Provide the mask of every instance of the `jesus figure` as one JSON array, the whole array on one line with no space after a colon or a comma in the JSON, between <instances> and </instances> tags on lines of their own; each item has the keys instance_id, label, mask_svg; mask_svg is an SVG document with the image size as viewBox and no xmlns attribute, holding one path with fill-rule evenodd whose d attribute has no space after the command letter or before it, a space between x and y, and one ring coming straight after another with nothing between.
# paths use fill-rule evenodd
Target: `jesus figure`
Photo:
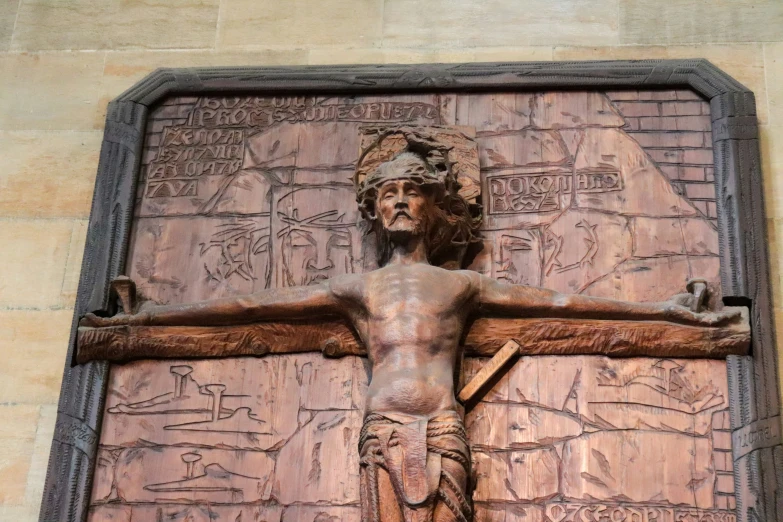
<instances>
[{"instance_id":1,"label":"jesus figure","mask_svg":"<svg viewBox=\"0 0 783 522\"><path fill-rule=\"evenodd\" d=\"M565 295L541 288L503 283L469 270L448 270L432 264L452 245L463 245L474 240L479 223L459 194L456 178L427 154L406 150L384 163L356 187L360 207L376 238L379 268L368 273L342 275L308 286L265 290L255 294L194 303L150 307L134 314L102 318L90 315L81 324L96 327L128 325L187 326L233 325L325 315L343 317L353 326L366 347L372 370L359 446L362 522L466 522L472 520L470 492L470 455L461 410L455 397L455 379L462 355L460 340L467 321L478 316L499 316L668 321L688 325L713 326L732 320L734 312L693 313L689 307L693 295L683 294L663 303L631 303L577 295Z\"/></svg>"}]
</instances>

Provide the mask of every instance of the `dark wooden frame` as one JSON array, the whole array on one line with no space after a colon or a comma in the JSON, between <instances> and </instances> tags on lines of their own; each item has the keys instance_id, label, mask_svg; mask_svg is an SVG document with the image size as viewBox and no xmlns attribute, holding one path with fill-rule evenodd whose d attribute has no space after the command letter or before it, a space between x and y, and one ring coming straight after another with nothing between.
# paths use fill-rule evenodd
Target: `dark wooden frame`
<instances>
[{"instance_id":1,"label":"dark wooden frame","mask_svg":"<svg viewBox=\"0 0 783 522\"><path fill-rule=\"evenodd\" d=\"M77 318L95 310L113 311L108 282L123 272L125 262L147 116L153 105L171 95L184 94L197 95L246 92L259 93L340 93L353 94L443 90L454 91L484 90L633 89L689 87L710 101L718 212L723 293L731 304L751 304L752 357L729 356L728 365L738 521L762 522L783 519L783 447L780 436L780 401L755 100L752 92L704 59L591 62L559 62L291 67L227 67L157 70L109 104L64 378L39 521L82 522L87 516L109 366L105 361L72 366Z\"/></svg>"}]
</instances>

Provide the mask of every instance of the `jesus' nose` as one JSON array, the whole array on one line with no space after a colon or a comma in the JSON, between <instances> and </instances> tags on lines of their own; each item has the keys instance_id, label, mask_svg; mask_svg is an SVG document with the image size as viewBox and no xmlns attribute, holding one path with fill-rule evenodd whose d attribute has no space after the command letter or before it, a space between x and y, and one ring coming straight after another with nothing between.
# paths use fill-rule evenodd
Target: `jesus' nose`
<instances>
[{"instance_id":1,"label":"jesus' nose","mask_svg":"<svg viewBox=\"0 0 783 522\"><path fill-rule=\"evenodd\" d=\"M325 242L319 242L317 245L315 257L308 260L306 267L312 270L326 270L332 268L334 265L330 258L328 246Z\"/></svg>"}]
</instances>

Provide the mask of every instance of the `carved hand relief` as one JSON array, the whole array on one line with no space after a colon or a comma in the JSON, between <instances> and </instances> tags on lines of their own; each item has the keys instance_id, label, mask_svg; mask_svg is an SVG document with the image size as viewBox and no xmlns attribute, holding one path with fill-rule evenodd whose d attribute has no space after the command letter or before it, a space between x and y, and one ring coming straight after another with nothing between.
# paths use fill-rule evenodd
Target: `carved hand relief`
<instances>
[{"instance_id":1,"label":"carved hand relief","mask_svg":"<svg viewBox=\"0 0 783 522\"><path fill-rule=\"evenodd\" d=\"M145 299L171 305L293 287L314 287L353 274L383 298L366 306L392 306L401 284L393 272L371 271L389 262L375 247L379 231L398 238L419 226L412 199L441 189L410 189L403 180L415 178L419 186L453 183L466 217L483 217L480 252L471 235L453 235L440 264L448 269L469 266L505 284L540 286L564 293L637 301L664 301L698 276L708 281L710 311L721 301L708 108L684 122L660 116L653 127L638 114L653 103L660 114L677 114L679 104L705 104L674 92L668 100L623 99L622 93L439 94L360 97L306 97L174 98L151 113L127 272ZM406 370L409 380L384 387L383 367L372 367L376 383L368 388L370 363L356 356L331 361L318 354L184 361L142 361L112 368L90 518L119 520L185 518L211 520L430 520L506 520L521 517L548 522L638 520L735 520L725 362L678 359L676 347L669 358L528 357L518 360L470 410L463 426L451 384L438 383L432 368L427 392L410 386L416 368ZM127 348L149 334L150 345L195 347L220 344L233 354L284 352L285 340L261 347L265 334L230 325L211 334L190 323L162 338L134 326L117 334ZM367 329L361 319L352 323L359 339L353 353L369 349L373 366L383 359L375 346L402 345L397 337L439 339L460 337L442 325ZM621 317L610 326L601 324L572 336L601 354L635 342L653 352L658 345L639 319L625 338ZM523 338L499 320L478 319L464 335L476 353L491 353L510 338ZM447 301L460 283L434 272L421 278L423 307ZM376 182L396 186L396 206L384 216L382 194L372 193L374 209L357 208L357 194ZM376 407L394 404L394 388L429 397L407 401L415 405L448 397L452 402L420 411ZM538 354L554 349L556 331L577 333L577 315L543 326ZM403 152L415 153L405 176L378 170ZM468 357L463 369L465 383L487 360ZM704 342L717 350L736 342L731 333ZM404 311L376 308L366 317L406 317ZM443 312L428 307L419 315L440 318Z\"/></svg>"}]
</instances>

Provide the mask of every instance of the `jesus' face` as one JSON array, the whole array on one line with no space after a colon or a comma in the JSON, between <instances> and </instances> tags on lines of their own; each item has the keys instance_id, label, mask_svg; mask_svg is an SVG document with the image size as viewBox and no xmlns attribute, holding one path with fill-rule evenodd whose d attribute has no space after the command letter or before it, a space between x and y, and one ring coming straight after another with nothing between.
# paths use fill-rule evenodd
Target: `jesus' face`
<instances>
[{"instance_id":1,"label":"jesus' face","mask_svg":"<svg viewBox=\"0 0 783 522\"><path fill-rule=\"evenodd\" d=\"M356 247L359 242L356 229L357 213L354 209L354 193L349 189L337 186L314 186L297 188L281 197L276 204L276 218L273 222L274 234L277 241L275 247L278 254L274 278L280 286L314 285L337 275L354 272Z\"/></svg>"},{"instance_id":2,"label":"jesus' face","mask_svg":"<svg viewBox=\"0 0 783 522\"><path fill-rule=\"evenodd\" d=\"M381 220L384 227L390 234L419 235L424 233L428 208L431 203L430 199L418 184L410 180L401 179L397 180L391 180L383 184L378 192L376 205L378 216Z\"/></svg>"}]
</instances>

